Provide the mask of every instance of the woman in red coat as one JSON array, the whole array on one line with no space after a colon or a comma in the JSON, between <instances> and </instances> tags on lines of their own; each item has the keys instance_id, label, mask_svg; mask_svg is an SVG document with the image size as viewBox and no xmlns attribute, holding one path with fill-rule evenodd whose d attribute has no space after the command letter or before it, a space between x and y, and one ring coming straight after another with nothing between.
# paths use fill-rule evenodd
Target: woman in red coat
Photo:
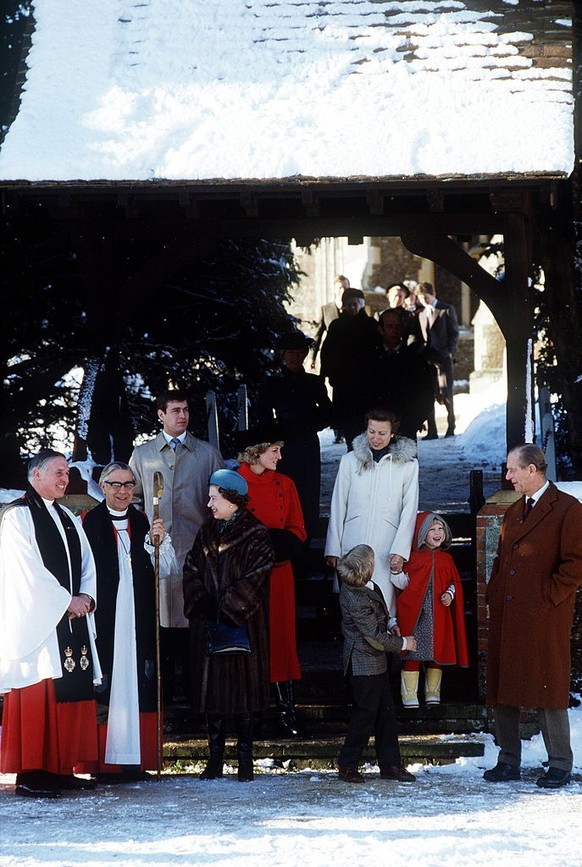
<instances>
[{"instance_id":1,"label":"woman in red coat","mask_svg":"<svg viewBox=\"0 0 582 867\"><path fill-rule=\"evenodd\" d=\"M295 485L290 478L275 471L281 456L282 440L275 439L276 431L257 429L242 432L240 441L244 448L239 457L239 472L247 482L250 500L247 508L269 529L276 560L270 579L270 678L276 689L281 730L288 736L298 736L295 708L293 682L301 678L296 641L296 615L294 577L291 559L301 554L306 534L301 506Z\"/></svg>"},{"instance_id":2,"label":"woman in red coat","mask_svg":"<svg viewBox=\"0 0 582 867\"><path fill-rule=\"evenodd\" d=\"M422 512L417 517L414 550L404 568L410 581L398 598L398 622L402 635L414 634L418 646L416 651L408 654L403 666L401 685L402 702L405 707L418 707L418 689L420 662L425 662L425 698L427 705L439 704L443 666L456 665L468 667L468 655L465 625L463 592L459 574L451 555L443 549L450 546L452 539L450 528L440 516L434 513Z\"/></svg>"}]
</instances>

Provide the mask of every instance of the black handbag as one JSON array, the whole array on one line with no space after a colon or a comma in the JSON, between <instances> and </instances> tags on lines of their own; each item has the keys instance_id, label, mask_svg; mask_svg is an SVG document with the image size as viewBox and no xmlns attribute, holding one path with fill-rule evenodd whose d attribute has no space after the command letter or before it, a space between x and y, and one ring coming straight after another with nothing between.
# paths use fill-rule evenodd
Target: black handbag
<instances>
[{"instance_id":1,"label":"black handbag","mask_svg":"<svg viewBox=\"0 0 582 867\"><path fill-rule=\"evenodd\" d=\"M208 621L206 629L206 649L207 655L250 654L251 652L249 637L246 623L239 626L231 627L218 620L219 621Z\"/></svg>"}]
</instances>

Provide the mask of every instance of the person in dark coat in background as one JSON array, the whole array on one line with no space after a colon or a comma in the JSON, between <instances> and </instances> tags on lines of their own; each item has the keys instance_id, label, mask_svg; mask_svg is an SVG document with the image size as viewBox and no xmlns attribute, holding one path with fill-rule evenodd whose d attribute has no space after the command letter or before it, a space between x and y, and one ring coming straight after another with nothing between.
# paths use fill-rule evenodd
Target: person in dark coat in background
<instances>
[{"instance_id":1,"label":"person in dark coat in background","mask_svg":"<svg viewBox=\"0 0 582 867\"><path fill-rule=\"evenodd\" d=\"M341 301L342 295L345 290L350 288L350 282L348 278L343 275L338 275L335 279L335 296L334 300L322 306L321 313L313 343L311 347L311 369L316 370L316 360L324 339L331 323L335 320L339 318L341 311Z\"/></svg>"},{"instance_id":2,"label":"person in dark coat in background","mask_svg":"<svg viewBox=\"0 0 582 867\"><path fill-rule=\"evenodd\" d=\"M556 789L570 783L573 760L568 715L571 661L570 636L577 588L582 584L582 504L547 480L545 456L536 445L522 444L508 453L506 477L523 496L508 508L503 519L497 552L487 589L489 624L487 663L487 702L494 707L496 736L500 751L497 765L483 774L488 782L504 782L520 779L521 742L519 732L520 707L536 708L548 757L548 769L536 782L542 788Z\"/></svg>"},{"instance_id":3,"label":"person in dark coat in background","mask_svg":"<svg viewBox=\"0 0 582 867\"><path fill-rule=\"evenodd\" d=\"M374 569L374 551L370 546L363 544L356 546L339 560L336 570L341 581L340 598L342 621L344 674L349 678L354 705L345 740L338 757L339 778L346 782L361 783L365 780L357 768L371 735L375 735L375 746L381 778L403 782L413 782L416 778L402 764L397 733L397 724L390 684L387 652L399 652L417 649L414 636L401 637L394 624L389 622L389 615L381 592L372 580Z\"/></svg>"},{"instance_id":4,"label":"person in dark coat in background","mask_svg":"<svg viewBox=\"0 0 582 867\"><path fill-rule=\"evenodd\" d=\"M321 353L321 375L327 377L333 389L333 406L335 414L335 426L343 430L348 450L351 451L353 439L365 429L364 414L373 401L373 396L370 392L369 377L372 356L374 347L377 342L377 322L366 314L364 293L358 289L347 289L342 296L342 312L339 319L331 323Z\"/></svg>"},{"instance_id":5,"label":"person in dark coat in background","mask_svg":"<svg viewBox=\"0 0 582 867\"><path fill-rule=\"evenodd\" d=\"M234 716L237 732L238 780L244 782L253 780L253 716L268 708L270 684L269 667L269 622L268 581L274 561L274 554L267 529L246 509L248 484L237 472L222 469L214 472L209 479L209 506L212 516L200 529L191 551L187 554L183 572L184 612L189 622L192 654L193 707L195 712L206 714L210 755L200 779L215 779L223 774L226 717ZM252 653L208 655L206 647L207 623L219 619L231 626L246 624Z\"/></svg>"},{"instance_id":6,"label":"person in dark coat in background","mask_svg":"<svg viewBox=\"0 0 582 867\"><path fill-rule=\"evenodd\" d=\"M445 437L452 437L455 432L455 417L453 401L454 371L454 363L459 337L459 328L457 316L454 306L437 300L436 291L430 282L420 283L419 294L423 306L416 319L417 331L425 347L424 352L426 360L435 366L437 377L435 399L446 407L448 425ZM428 429L426 439L438 439L434 410L434 406L428 421Z\"/></svg>"},{"instance_id":7,"label":"person in dark coat in background","mask_svg":"<svg viewBox=\"0 0 582 867\"><path fill-rule=\"evenodd\" d=\"M277 338L276 347L284 366L280 373L267 378L259 388L257 407L259 425L277 425L286 444L278 470L294 480L300 498L308 539L318 531L320 495L321 466L319 432L333 423L333 408L323 381L319 376L306 373L303 367L311 340L296 330Z\"/></svg>"},{"instance_id":8,"label":"person in dark coat in background","mask_svg":"<svg viewBox=\"0 0 582 867\"><path fill-rule=\"evenodd\" d=\"M373 384L374 403L390 407L400 418L399 434L415 440L424 423L434 411L434 390L435 386L433 369L418 351L416 344L410 345L406 343L407 328L410 317L401 306L384 310L380 315L377 329L380 339L376 346L369 374Z\"/></svg>"},{"instance_id":9,"label":"person in dark coat in background","mask_svg":"<svg viewBox=\"0 0 582 867\"><path fill-rule=\"evenodd\" d=\"M95 558L99 604L95 614L97 640L103 672L103 684L96 689L99 728L99 760L97 764L84 766L84 772L98 773L105 782L128 782L147 778L146 769L156 769L161 758L157 756L157 725L156 610L153 536L159 539L160 578L165 578L177 570L175 553L161 519L153 520L152 531L146 515L131 505L136 479L129 466L122 462L112 462L102 469L99 484L106 499L83 516L83 525Z\"/></svg>"}]
</instances>

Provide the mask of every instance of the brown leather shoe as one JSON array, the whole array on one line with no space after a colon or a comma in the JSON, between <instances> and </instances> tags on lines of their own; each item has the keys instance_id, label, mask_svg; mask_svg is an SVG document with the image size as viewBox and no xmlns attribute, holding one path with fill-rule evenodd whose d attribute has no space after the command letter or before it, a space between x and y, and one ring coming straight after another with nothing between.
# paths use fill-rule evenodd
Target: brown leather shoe
<instances>
[{"instance_id":1,"label":"brown leather shoe","mask_svg":"<svg viewBox=\"0 0 582 867\"><path fill-rule=\"evenodd\" d=\"M380 768L380 778L383 779L394 780L400 782L412 782L416 781L416 777L402 766L389 766Z\"/></svg>"},{"instance_id":2,"label":"brown leather shoe","mask_svg":"<svg viewBox=\"0 0 582 867\"><path fill-rule=\"evenodd\" d=\"M365 782L364 778L356 768L345 767L340 765L338 768L338 774L339 778L345 782L352 783L363 783Z\"/></svg>"}]
</instances>

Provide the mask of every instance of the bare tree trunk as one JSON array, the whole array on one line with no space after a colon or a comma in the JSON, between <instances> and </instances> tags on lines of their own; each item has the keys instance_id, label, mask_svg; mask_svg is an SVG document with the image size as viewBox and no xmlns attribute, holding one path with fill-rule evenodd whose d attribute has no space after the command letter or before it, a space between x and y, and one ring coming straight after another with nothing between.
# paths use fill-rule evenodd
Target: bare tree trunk
<instances>
[{"instance_id":1,"label":"bare tree trunk","mask_svg":"<svg viewBox=\"0 0 582 867\"><path fill-rule=\"evenodd\" d=\"M77 417L72 459L74 463L86 461L89 456L87 442L88 442L89 428L97 379L103 364L103 358L92 355L85 360L84 373L79 395Z\"/></svg>"}]
</instances>

